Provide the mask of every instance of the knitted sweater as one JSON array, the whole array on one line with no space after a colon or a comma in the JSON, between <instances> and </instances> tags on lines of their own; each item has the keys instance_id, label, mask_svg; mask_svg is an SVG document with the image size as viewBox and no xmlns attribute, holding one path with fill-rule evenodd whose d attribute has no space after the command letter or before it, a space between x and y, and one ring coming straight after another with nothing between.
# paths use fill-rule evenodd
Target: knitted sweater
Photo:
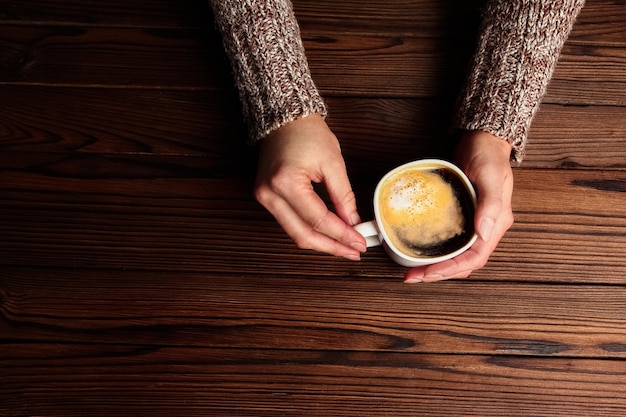
<instances>
[{"instance_id":1,"label":"knitted sweater","mask_svg":"<svg viewBox=\"0 0 626 417\"><path fill-rule=\"evenodd\" d=\"M485 8L476 50L464 89L460 95L455 118L455 127L468 130L484 130L508 141L513 147L513 157L518 163L522 160L531 122L544 95L564 43L570 32L576 17L584 5L584 0L489 0Z\"/></svg>"},{"instance_id":2,"label":"knitted sweater","mask_svg":"<svg viewBox=\"0 0 626 417\"><path fill-rule=\"evenodd\" d=\"M217 24L222 34L224 45L232 66L242 103L243 113L249 127L251 143L261 139L277 128L297 118L316 113L327 116L327 108L312 79L306 59L298 25L289 0L210 0Z\"/></svg>"},{"instance_id":3,"label":"knitted sweater","mask_svg":"<svg viewBox=\"0 0 626 417\"><path fill-rule=\"evenodd\" d=\"M547 87L562 47L570 32L576 17L584 4L584 0L488 0L484 10L477 47L465 86L459 97L457 109L454 119L454 127L467 130L484 130L508 141L514 149L513 157L519 162L523 158L529 127ZM311 77L297 23L290 0L210 0L234 74L239 91L245 118L249 127L251 143L257 141L284 124L299 117L315 113L326 116L327 109Z\"/></svg>"}]
</instances>

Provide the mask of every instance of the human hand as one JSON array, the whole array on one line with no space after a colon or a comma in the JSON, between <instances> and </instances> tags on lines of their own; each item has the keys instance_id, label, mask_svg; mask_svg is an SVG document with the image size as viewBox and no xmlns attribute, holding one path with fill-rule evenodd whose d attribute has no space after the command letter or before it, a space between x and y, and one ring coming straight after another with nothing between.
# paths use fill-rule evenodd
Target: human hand
<instances>
[{"instance_id":1,"label":"human hand","mask_svg":"<svg viewBox=\"0 0 626 417\"><path fill-rule=\"evenodd\" d=\"M483 267L505 233L513 223L511 201L513 189L513 173L509 162L511 147L506 141L483 131L469 131L464 134L456 150L456 162L476 187L478 199L474 222L478 238L471 248L454 258L434 265L413 268L407 271L405 278L406 283L431 282L453 278L466 278L475 270Z\"/></svg>"},{"instance_id":2,"label":"human hand","mask_svg":"<svg viewBox=\"0 0 626 417\"><path fill-rule=\"evenodd\" d=\"M350 185L338 140L321 116L314 114L293 121L274 131L261 141L258 168L255 189L255 197L274 217L299 248L315 250L358 261L361 253L366 251L365 239L351 227L361 222L357 212L355 196ZM324 184L335 209L336 214L329 209L313 188L312 182Z\"/></svg>"}]
</instances>

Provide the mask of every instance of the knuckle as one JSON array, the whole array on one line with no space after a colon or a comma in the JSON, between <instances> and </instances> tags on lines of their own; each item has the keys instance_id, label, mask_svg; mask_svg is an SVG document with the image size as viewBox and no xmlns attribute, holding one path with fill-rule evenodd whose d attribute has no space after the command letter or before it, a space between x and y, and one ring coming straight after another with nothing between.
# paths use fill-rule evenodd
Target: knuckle
<instances>
[{"instance_id":1,"label":"knuckle","mask_svg":"<svg viewBox=\"0 0 626 417\"><path fill-rule=\"evenodd\" d=\"M264 184L257 184L254 188L254 195L256 200L260 203L265 206L268 204L271 199L272 194L273 194L270 188Z\"/></svg>"},{"instance_id":2,"label":"knuckle","mask_svg":"<svg viewBox=\"0 0 626 417\"><path fill-rule=\"evenodd\" d=\"M292 236L292 239L295 245L300 249L312 249L311 241L304 236L297 235L299 236Z\"/></svg>"},{"instance_id":3,"label":"knuckle","mask_svg":"<svg viewBox=\"0 0 626 417\"><path fill-rule=\"evenodd\" d=\"M314 231L319 232L323 231L325 228L325 226L328 222L329 211L326 211L323 215L318 217L314 219L310 222L311 227Z\"/></svg>"},{"instance_id":4,"label":"knuckle","mask_svg":"<svg viewBox=\"0 0 626 417\"><path fill-rule=\"evenodd\" d=\"M514 223L514 216L512 212L510 210L505 217L505 221L506 229L508 230Z\"/></svg>"},{"instance_id":5,"label":"knuckle","mask_svg":"<svg viewBox=\"0 0 626 417\"><path fill-rule=\"evenodd\" d=\"M351 188L346 194L343 199L342 203L345 204L351 204L356 203L356 196L353 190Z\"/></svg>"},{"instance_id":6,"label":"knuckle","mask_svg":"<svg viewBox=\"0 0 626 417\"><path fill-rule=\"evenodd\" d=\"M480 254L482 255L476 257L467 265L465 269L469 270L467 271L472 271L477 270L482 268L486 265L488 261L489 255Z\"/></svg>"},{"instance_id":7,"label":"knuckle","mask_svg":"<svg viewBox=\"0 0 626 417\"><path fill-rule=\"evenodd\" d=\"M340 243L335 240L331 240L328 246L325 251L326 252L332 255L337 256L342 256L345 254L345 250Z\"/></svg>"},{"instance_id":8,"label":"knuckle","mask_svg":"<svg viewBox=\"0 0 626 417\"><path fill-rule=\"evenodd\" d=\"M281 167L268 178L264 178L257 183L254 190L256 199L262 203L271 201L276 195L281 196L289 195L293 193L294 186L299 183L293 179L297 177L297 173L292 169L285 167Z\"/></svg>"},{"instance_id":9,"label":"knuckle","mask_svg":"<svg viewBox=\"0 0 626 417\"><path fill-rule=\"evenodd\" d=\"M353 230L352 228L344 224L342 234L340 240L343 242L349 242L351 239L351 233Z\"/></svg>"},{"instance_id":10,"label":"knuckle","mask_svg":"<svg viewBox=\"0 0 626 417\"><path fill-rule=\"evenodd\" d=\"M284 193L287 189L289 185L289 181L286 175L282 175L281 173L277 173L277 174L271 177L269 183L269 188L280 194Z\"/></svg>"},{"instance_id":11,"label":"knuckle","mask_svg":"<svg viewBox=\"0 0 626 417\"><path fill-rule=\"evenodd\" d=\"M281 167L270 177L269 182L269 188L275 192L280 195L288 194L297 182L293 180L298 176L291 168Z\"/></svg>"},{"instance_id":12,"label":"knuckle","mask_svg":"<svg viewBox=\"0 0 626 417\"><path fill-rule=\"evenodd\" d=\"M478 260L477 265L472 269L475 269L473 270L480 269L486 266L488 261L488 258L482 258Z\"/></svg>"},{"instance_id":13,"label":"knuckle","mask_svg":"<svg viewBox=\"0 0 626 417\"><path fill-rule=\"evenodd\" d=\"M507 223L506 223L509 228L512 226L515 221L515 217L512 212L509 212L508 216L507 217Z\"/></svg>"}]
</instances>

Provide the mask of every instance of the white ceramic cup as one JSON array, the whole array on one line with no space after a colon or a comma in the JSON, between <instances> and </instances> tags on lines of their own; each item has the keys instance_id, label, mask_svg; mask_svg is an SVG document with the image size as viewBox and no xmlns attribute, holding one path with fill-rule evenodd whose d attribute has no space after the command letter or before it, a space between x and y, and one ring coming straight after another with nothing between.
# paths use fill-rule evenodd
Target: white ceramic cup
<instances>
[{"instance_id":1,"label":"white ceramic cup","mask_svg":"<svg viewBox=\"0 0 626 417\"><path fill-rule=\"evenodd\" d=\"M411 162L397 167L386 174L379 182L376 188L373 199L375 219L356 225L355 230L365 237L368 247L383 245L389 256L397 263L403 266L410 267L427 265L441 262L455 257L470 248L477 238L477 234L473 231L465 243L450 252L435 256L411 256L401 251L393 244L383 226L380 216L379 201L379 197L382 187L388 179L400 171L413 168L426 170L441 169L447 169L456 175L465 188L470 197L474 212L476 208L477 197L473 186L470 181L460 168L453 164L447 161L438 159L424 159ZM473 224L474 219L466 219L468 223Z\"/></svg>"}]
</instances>

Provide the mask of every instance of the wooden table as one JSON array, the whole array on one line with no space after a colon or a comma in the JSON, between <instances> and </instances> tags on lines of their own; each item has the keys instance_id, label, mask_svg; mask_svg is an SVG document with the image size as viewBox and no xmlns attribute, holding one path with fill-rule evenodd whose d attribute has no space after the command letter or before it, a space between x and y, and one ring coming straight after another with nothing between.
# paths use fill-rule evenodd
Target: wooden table
<instances>
[{"instance_id":1,"label":"wooden table","mask_svg":"<svg viewBox=\"0 0 626 417\"><path fill-rule=\"evenodd\" d=\"M626 416L626 49L626 9L621 2L590 0L577 22L532 129L527 157L515 170L514 222L486 267L466 279L431 284L403 285L403 268L392 263L381 249L371 249L359 263L297 249L269 214L251 197L257 149L248 145L234 84L206 1L151 1L1 0L0 11L0 416L59 416ZM449 154L445 130L479 22L479 2L294 0L312 70L332 112L328 122L341 140L362 217L372 216L369 202L378 176L408 159Z\"/></svg>"}]
</instances>

